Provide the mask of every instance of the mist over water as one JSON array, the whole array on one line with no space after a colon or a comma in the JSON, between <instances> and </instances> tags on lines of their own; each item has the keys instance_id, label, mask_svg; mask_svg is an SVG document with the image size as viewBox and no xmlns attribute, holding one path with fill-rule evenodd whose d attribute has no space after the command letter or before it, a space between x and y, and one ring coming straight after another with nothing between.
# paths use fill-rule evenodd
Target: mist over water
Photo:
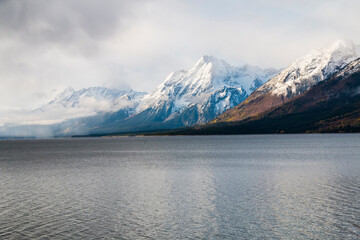
<instances>
[{"instance_id":1,"label":"mist over water","mask_svg":"<svg viewBox=\"0 0 360 240\"><path fill-rule=\"evenodd\" d=\"M221 239L359 239L360 232L360 134L326 134L322 135L265 135L168 137L146 137L32 140L0 140L0 239L54 238L61 239L77 238L160 239L210 238Z\"/></svg>"}]
</instances>

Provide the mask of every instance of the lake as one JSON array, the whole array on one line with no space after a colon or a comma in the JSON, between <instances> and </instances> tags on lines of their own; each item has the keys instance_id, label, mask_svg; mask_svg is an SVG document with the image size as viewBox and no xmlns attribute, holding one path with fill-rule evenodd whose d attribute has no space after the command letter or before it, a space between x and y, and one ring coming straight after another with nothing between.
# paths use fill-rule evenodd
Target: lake
<instances>
[{"instance_id":1,"label":"lake","mask_svg":"<svg viewBox=\"0 0 360 240\"><path fill-rule=\"evenodd\" d=\"M261 135L213 136L133 137L26 140L0 140L0 239L94 239L98 238L117 239L360 239L360 134L312 134L308 135Z\"/></svg>"}]
</instances>

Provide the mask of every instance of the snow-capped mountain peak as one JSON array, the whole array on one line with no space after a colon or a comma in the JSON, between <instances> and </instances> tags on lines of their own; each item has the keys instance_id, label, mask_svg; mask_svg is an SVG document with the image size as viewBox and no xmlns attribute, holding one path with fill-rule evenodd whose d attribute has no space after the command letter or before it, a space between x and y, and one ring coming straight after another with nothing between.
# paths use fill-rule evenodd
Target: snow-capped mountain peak
<instances>
[{"instance_id":1,"label":"snow-capped mountain peak","mask_svg":"<svg viewBox=\"0 0 360 240\"><path fill-rule=\"evenodd\" d=\"M222 61L211 55L204 55L200 57L200 58L195 65L195 66L202 65L204 64L217 62Z\"/></svg>"},{"instance_id":2,"label":"snow-capped mountain peak","mask_svg":"<svg viewBox=\"0 0 360 240\"><path fill-rule=\"evenodd\" d=\"M158 86L153 92L145 96L141 109L143 110L150 109L166 109L166 113L172 116L179 114L190 107L197 106L199 111L199 119L204 122L228 109L238 104L246 98L250 93L269 79L277 72L275 70L263 69L246 65L239 67L232 66L223 60L207 55L203 55L189 71L183 70L171 73L166 77L165 81ZM201 116L202 112L210 111L202 109L205 106L213 112L206 117ZM227 96L222 95L227 94Z\"/></svg>"},{"instance_id":3,"label":"snow-capped mountain peak","mask_svg":"<svg viewBox=\"0 0 360 240\"><path fill-rule=\"evenodd\" d=\"M303 92L319 82L325 80L330 76L345 66L352 61L359 57L360 48L351 41L347 40L339 40L327 47L312 51L311 53L300 58L261 87L258 91L261 92L270 92L275 95L282 95L286 97L293 97Z\"/></svg>"},{"instance_id":4,"label":"snow-capped mountain peak","mask_svg":"<svg viewBox=\"0 0 360 240\"><path fill-rule=\"evenodd\" d=\"M201 69L215 72L216 71L223 69L225 69L231 67L228 63L223 60L222 60L210 55L203 55L197 62L194 67L189 71L195 71Z\"/></svg>"},{"instance_id":5,"label":"snow-capped mountain peak","mask_svg":"<svg viewBox=\"0 0 360 240\"><path fill-rule=\"evenodd\" d=\"M353 41L345 39L342 39L338 40L332 44L331 45L328 49L331 52L340 52L344 53L347 52L351 54L353 54L356 50L357 46L355 45ZM326 48L325 49L326 51Z\"/></svg>"},{"instance_id":6,"label":"snow-capped mountain peak","mask_svg":"<svg viewBox=\"0 0 360 240\"><path fill-rule=\"evenodd\" d=\"M34 110L33 113L42 114L47 116L49 121L47 122L58 122L74 118L90 116L96 115L97 113L104 112L114 112L124 108L130 114L135 113L140 102L145 93L139 92L132 90L121 90L112 88L100 87L91 87L78 90L68 87L46 104Z\"/></svg>"},{"instance_id":7,"label":"snow-capped mountain peak","mask_svg":"<svg viewBox=\"0 0 360 240\"><path fill-rule=\"evenodd\" d=\"M132 90L122 90L110 88L100 87L91 87L78 90L74 90L72 87L68 87L61 93L47 104L52 105L61 105L68 108L75 107L80 107L84 101L82 100L88 99L92 99L99 102L103 101L107 101L110 105L115 105L117 100L122 98L127 99L136 98L137 96L144 95L143 93L139 93Z\"/></svg>"},{"instance_id":8,"label":"snow-capped mountain peak","mask_svg":"<svg viewBox=\"0 0 360 240\"><path fill-rule=\"evenodd\" d=\"M166 77L165 81L156 88L154 92L148 95L145 108L160 104L165 101L172 101L179 100L178 102L186 103L179 99L195 97L210 92L219 86L224 84L220 82L226 79L226 75L231 75L232 67L224 61L211 56L203 55L197 62L193 68L188 71L183 70L171 73Z\"/></svg>"}]
</instances>

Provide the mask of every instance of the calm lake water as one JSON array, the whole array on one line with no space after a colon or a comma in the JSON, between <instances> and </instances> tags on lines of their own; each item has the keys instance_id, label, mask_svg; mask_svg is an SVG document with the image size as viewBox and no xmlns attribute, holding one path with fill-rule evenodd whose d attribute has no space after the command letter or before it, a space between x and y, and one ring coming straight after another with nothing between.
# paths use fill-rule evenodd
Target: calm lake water
<instances>
[{"instance_id":1,"label":"calm lake water","mask_svg":"<svg viewBox=\"0 0 360 240\"><path fill-rule=\"evenodd\" d=\"M338 134L334 135L264 135L168 137L143 137L39 140L0 140L0 239L92 239L96 238L119 239L360 239L360 134Z\"/></svg>"}]
</instances>

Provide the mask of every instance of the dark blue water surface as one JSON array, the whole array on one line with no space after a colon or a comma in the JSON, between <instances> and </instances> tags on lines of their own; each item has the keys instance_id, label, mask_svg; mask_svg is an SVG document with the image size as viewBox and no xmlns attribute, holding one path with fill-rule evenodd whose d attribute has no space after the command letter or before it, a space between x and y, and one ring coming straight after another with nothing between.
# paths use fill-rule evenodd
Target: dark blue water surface
<instances>
[{"instance_id":1,"label":"dark blue water surface","mask_svg":"<svg viewBox=\"0 0 360 240\"><path fill-rule=\"evenodd\" d=\"M93 239L97 238L118 239L360 239L360 134L336 134L332 135L272 135L153 137L31 140L0 140L0 239Z\"/></svg>"}]
</instances>

